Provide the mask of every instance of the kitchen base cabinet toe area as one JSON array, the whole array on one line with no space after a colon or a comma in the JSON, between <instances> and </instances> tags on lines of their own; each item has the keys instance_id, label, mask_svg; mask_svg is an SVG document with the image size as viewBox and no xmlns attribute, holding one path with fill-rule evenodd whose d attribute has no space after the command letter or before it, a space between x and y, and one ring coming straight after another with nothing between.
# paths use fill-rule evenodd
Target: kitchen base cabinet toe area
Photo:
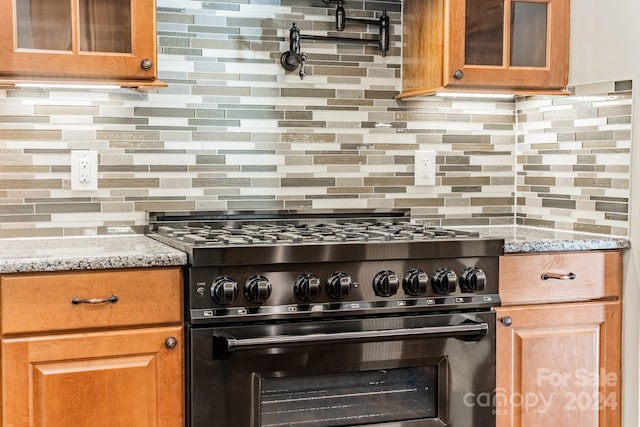
<instances>
[{"instance_id":1,"label":"kitchen base cabinet toe area","mask_svg":"<svg viewBox=\"0 0 640 427\"><path fill-rule=\"evenodd\" d=\"M183 427L183 335L181 323L181 277L179 268L156 268L91 272L2 275L0 279L2 314L2 427L97 427ZM36 290L31 300L24 300L24 296ZM71 299L85 297L84 302L75 302ZM102 296L117 296L116 301Z\"/></svg>"},{"instance_id":2,"label":"kitchen base cabinet toe area","mask_svg":"<svg viewBox=\"0 0 640 427\"><path fill-rule=\"evenodd\" d=\"M504 288L503 306L497 309L497 358L496 420L498 427L542 427L551 426L584 427L616 427L621 425L621 307L622 257L620 251L599 251L595 252L503 256L501 260L501 295Z\"/></svg>"}]
</instances>

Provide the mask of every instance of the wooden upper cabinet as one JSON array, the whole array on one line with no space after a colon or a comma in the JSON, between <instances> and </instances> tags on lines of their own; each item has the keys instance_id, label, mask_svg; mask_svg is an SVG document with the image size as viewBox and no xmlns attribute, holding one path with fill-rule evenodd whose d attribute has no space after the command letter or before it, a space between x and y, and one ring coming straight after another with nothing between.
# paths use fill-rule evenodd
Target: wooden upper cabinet
<instances>
[{"instance_id":1,"label":"wooden upper cabinet","mask_svg":"<svg viewBox=\"0 0 640 427\"><path fill-rule=\"evenodd\" d=\"M568 77L569 33L569 0L404 0L403 5L403 44L402 91L397 98L456 91L497 92L518 94L555 93L565 93Z\"/></svg>"},{"instance_id":2,"label":"wooden upper cabinet","mask_svg":"<svg viewBox=\"0 0 640 427\"><path fill-rule=\"evenodd\" d=\"M166 86L158 81L157 62L155 0L0 0L0 7L3 11L0 17L0 83L11 84L22 82L39 83L108 83L131 87L150 86Z\"/></svg>"}]
</instances>

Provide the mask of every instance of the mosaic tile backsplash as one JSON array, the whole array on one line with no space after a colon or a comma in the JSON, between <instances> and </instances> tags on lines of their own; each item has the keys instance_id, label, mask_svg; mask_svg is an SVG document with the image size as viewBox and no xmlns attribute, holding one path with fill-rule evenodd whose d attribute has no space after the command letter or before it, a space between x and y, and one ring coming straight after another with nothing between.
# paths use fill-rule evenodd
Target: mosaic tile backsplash
<instances>
[{"instance_id":1,"label":"mosaic tile backsplash","mask_svg":"<svg viewBox=\"0 0 640 427\"><path fill-rule=\"evenodd\" d=\"M632 112L631 81L623 81L573 87L572 96L565 98L532 98L518 99L516 103L517 127L517 201L516 215L517 223L532 226L582 232L591 232L621 236L628 236L630 181L631 119Z\"/></svg>"},{"instance_id":2,"label":"mosaic tile backsplash","mask_svg":"<svg viewBox=\"0 0 640 427\"><path fill-rule=\"evenodd\" d=\"M170 85L147 95L125 89L86 91L0 88L0 237L87 235L144 231L147 210L364 209L409 208L413 215L431 223L448 226L520 224L627 236L631 129L631 82L614 82L574 88L572 96L559 98L521 98L513 100L426 98L398 102L392 98L400 90L401 28L401 0L346 2L347 16L374 20L385 9L391 19L391 48L384 58L375 45L303 41L302 49L308 57L305 80L283 70L279 63L281 53L288 49L289 28L295 21L304 34L375 38L377 27L348 21L345 33L334 32L333 8L314 0L218 1L157 0L160 78ZM70 150L96 150L99 155L99 190L78 192L70 187ZM436 186L415 186L413 182L415 150L436 151Z\"/></svg>"}]
</instances>

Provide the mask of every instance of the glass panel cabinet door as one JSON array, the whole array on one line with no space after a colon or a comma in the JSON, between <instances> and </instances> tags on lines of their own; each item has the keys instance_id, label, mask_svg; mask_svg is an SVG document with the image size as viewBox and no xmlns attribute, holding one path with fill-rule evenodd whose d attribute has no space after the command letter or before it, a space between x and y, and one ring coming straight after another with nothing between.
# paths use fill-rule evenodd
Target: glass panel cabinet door
<instances>
[{"instance_id":1,"label":"glass panel cabinet door","mask_svg":"<svg viewBox=\"0 0 640 427\"><path fill-rule=\"evenodd\" d=\"M17 36L17 47L21 49L73 51L73 42L72 3L68 0L24 0L16 2ZM132 53L132 37L131 28L132 8L130 0L80 0L78 4L78 11L80 50L86 52L99 52Z\"/></svg>"},{"instance_id":2,"label":"glass panel cabinet door","mask_svg":"<svg viewBox=\"0 0 640 427\"><path fill-rule=\"evenodd\" d=\"M403 15L402 84L402 92L395 98L402 99L420 95L457 91L462 92L499 92L515 94L565 94L568 80L569 54L570 0L403 0Z\"/></svg>"},{"instance_id":3,"label":"glass panel cabinet door","mask_svg":"<svg viewBox=\"0 0 640 427\"><path fill-rule=\"evenodd\" d=\"M519 1L514 1L511 5L511 26L510 31L511 35L510 60L510 66L541 67L547 67L548 18L548 4L544 3L539 3Z\"/></svg>"},{"instance_id":4,"label":"glass panel cabinet door","mask_svg":"<svg viewBox=\"0 0 640 427\"><path fill-rule=\"evenodd\" d=\"M130 0L80 0L79 7L80 50L86 52L101 52L132 53L132 38L131 27L132 8Z\"/></svg>"},{"instance_id":5,"label":"glass panel cabinet door","mask_svg":"<svg viewBox=\"0 0 640 427\"><path fill-rule=\"evenodd\" d=\"M472 65L492 65L501 66L503 62L504 30L504 0L466 0L465 7L465 64Z\"/></svg>"},{"instance_id":6,"label":"glass panel cabinet door","mask_svg":"<svg viewBox=\"0 0 640 427\"><path fill-rule=\"evenodd\" d=\"M501 66L505 63L504 58L505 47L509 46L508 52L509 56L508 64L512 66L547 67L548 19L548 4L543 2L498 0L465 0L465 65L480 65ZM505 41L505 12L506 8L510 9L510 19L508 23L509 38Z\"/></svg>"},{"instance_id":7,"label":"glass panel cabinet door","mask_svg":"<svg viewBox=\"0 0 640 427\"><path fill-rule=\"evenodd\" d=\"M71 4L69 0L22 0L15 3L16 7L17 47L22 49L72 51L72 39Z\"/></svg>"},{"instance_id":8,"label":"glass panel cabinet door","mask_svg":"<svg viewBox=\"0 0 640 427\"><path fill-rule=\"evenodd\" d=\"M444 72L444 87L488 88L559 89L566 87L568 60L569 0L448 0L450 5L449 16L448 41L449 69Z\"/></svg>"},{"instance_id":9,"label":"glass panel cabinet door","mask_svg":"<svg viewBox=\"0 0 640 427\"><path fill-rule=\"evenodd\" d=\"M157 78L156 17L155 0L0 0L0 72L0 78L11 80L27 79L32 80L80 78L92 83L95 79L104 80L119 80L128 86L131 79L132 83L154 84Z\"/></svg>"}]
</instances>

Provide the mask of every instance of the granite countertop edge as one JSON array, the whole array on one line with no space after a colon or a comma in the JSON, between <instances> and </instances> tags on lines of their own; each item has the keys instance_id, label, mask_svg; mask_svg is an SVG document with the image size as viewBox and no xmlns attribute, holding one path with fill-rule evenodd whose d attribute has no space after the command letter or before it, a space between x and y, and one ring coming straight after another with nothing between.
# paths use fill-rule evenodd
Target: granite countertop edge
<instances>
[{"instance_id":1,"label":"granite countertop edge","mask_svg":"<svg viewBox=\"0 0 640 427\"><path fill-rule=\"evenodd\" d=\"M23 273L88 270L181 266L187 264L187 255L183 252L156 241L143 235L122 235L120 236L106 236L46 238L0 239L0 274L9 273Z\"/></svg>"},{"instance_id":2,"label":"granite countertop edge","mask_svg":"<svg viewBox=\"0 0 640 427\"><path fill-rule=\"evenodd\" d=\"M0 239L0 274L18 273L136 268L182 266L187 265L187 255L183 252L143 235L118 235L114 236L90 236L47 238ZM534 229L517 226L501 226L497 227L465 228L469 230L478 231L480 238L495 239L504 239L504 253L508 254L565 251L604 250L626 249L631 246L627 238L610 236L588 235L558 231Z\"/></svg>"},{"instance_id":3,"label":"granite countertop edge","mask_svg":"<svg viewBox=\"0 0 640 427\"><path fill-rule=\"evenodd\" d=\"M628 240L623 238L607 238L599 239L596 238L592 239L566 240L514 241L505 241L504 254L519 253L551 252L574 251L603 250L607 250L626 249L630 247Z\"/></svg>"},{"instance_id":4,"label":"granite countertop edge","mask_svg":"<svg viewBox=\"0 0 640 427\"><path fill-rule=\"evenodd\" d=\"M481 238L499 238L504 239L504 254L547 252L584 251L593 250L617 250L630 248L630 242L628 238L624 237L583 233L559 230L544 229L520 226L496 226L488 227L469 228L469 230L478 232Z\"/></svg>"}]
</instances>

